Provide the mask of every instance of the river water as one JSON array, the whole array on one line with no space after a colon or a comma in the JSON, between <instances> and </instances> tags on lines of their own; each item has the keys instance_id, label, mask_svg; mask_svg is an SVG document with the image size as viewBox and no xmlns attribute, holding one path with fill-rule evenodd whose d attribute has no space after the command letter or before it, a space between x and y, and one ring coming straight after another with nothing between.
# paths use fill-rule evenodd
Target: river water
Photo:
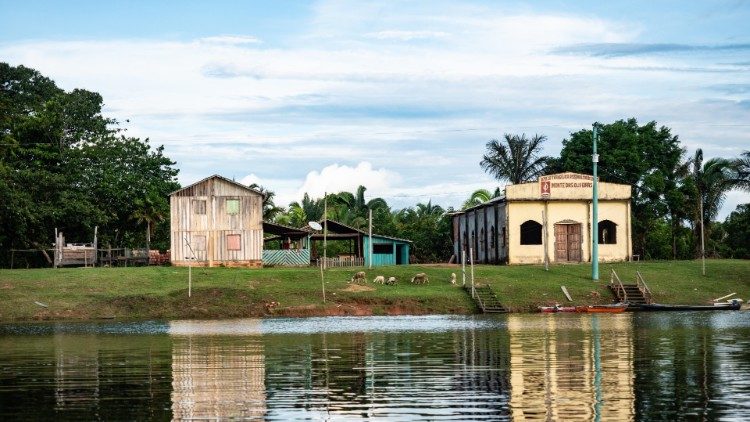
<instances>
[{"instance_id":1,"label":"river water","mask_svg":"<svg viewBox=\"0 0 750 422\"><path fill-rule=\"evenodd\" d=\"M665 313L602 315L569 314L478 316L330 317L326 318L205 321L10 324L0 325L0 419L136 420L153 419L346 420L369 419L396 420L747 420L750 414L750 312L681 312Z\"/></svg>"}]
</instances>

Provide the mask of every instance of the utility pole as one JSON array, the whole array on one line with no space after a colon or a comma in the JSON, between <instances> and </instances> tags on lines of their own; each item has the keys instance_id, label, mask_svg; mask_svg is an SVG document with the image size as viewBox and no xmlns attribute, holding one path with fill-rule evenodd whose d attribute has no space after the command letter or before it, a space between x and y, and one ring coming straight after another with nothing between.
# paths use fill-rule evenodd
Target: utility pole
<instances>
[{"instance_id":1,"label":"utility pole","mask_svg":"<svg viewBox=\"0 0 750 422\"><path fill-rule=\"evenodd\" d=\"M369 246L368 250L369 260L369 269L372 269L373 262L372 261L373 249L372 228L372 209L369 209Z\"/></svg>"},{"instance_id":2,"label":"utility pole","mask_svg":"<svg viewBox=\"0 0 750 422\"><path fill-rule=\"evenodd\" d=\"M699 196L700 207L701 227L701 244L702 266L702 275L704 276L706 275L705 266L705 248L704 225L704 218L703 207L702 192Z\"/></svg>"},{"instance_id":3,"label":"utility pole","mask_svg":"<svg viewBox=\"0 0 750 422\"><path fill-rule=\"evenodd\" d=\"M598 246L598 172L597 166L599 158L597 151L598 131L598 127L597 123L593 123L593 153L592 157L593 169L593 184L592 207L592 217L591 234L592 246L592 280L597 281L599 280Z\"/></svg>"},{"instance_id":4,"label":"utility pole","mask_svg":"<svg viewBox=\"0 0 750 422\"><path fill-rule=\"evenodd\" d=\"M324 221L324 253L322 269L326 269L327 262L327 192L325 192L324 201L324 217L323 215Z\"/></svg>"}]
</instances>

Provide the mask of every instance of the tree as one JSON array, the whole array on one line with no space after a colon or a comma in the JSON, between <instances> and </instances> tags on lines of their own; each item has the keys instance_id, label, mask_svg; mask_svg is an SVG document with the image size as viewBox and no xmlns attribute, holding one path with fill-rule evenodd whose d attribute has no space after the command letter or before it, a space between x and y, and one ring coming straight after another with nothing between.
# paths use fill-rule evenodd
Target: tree
<instances>
[{"instance_id":1,"label":"tree","mask_svg":"<svg viewBox=\"0 0 750 422\"><path fill-rule=\"evenodd\" d=\"M750 151L746 151L741 154L739 158L733 161L733 167L735 171L735 175L733 179L734 184L738 187L745 190L750 191Z\"/></svg>"},{"instance_id":2,"label":"tree","mask_svg":"<svg viewBox=\"0 0 750 422\"><path fill-rule=\"evenodd\" d=\"M673 192L684 188L678 176L684 153L677 136L671 134L671 130L664 126L659 127L653 121L641 126L634 118L600 126L600 136L598 145L599 161L598 165L600 180L610 182L632 185L633 239L634 250L643 257L667 259L670 255L663 255L663 248L650 248L647 238L648 233L657 229L661 230L660 221L670 216L670 206L675 218L679 218L677 211L680 196ZM554 164L555 170L588 173L592 172L592 130L584 129L570 135L569 139L564 139L560 157Z\"/></svg>"},{"instance_id":3,"label":"tree","mask_svg":"<svg viewBox=\"0 0 750 422\"><path fill-rule=\"evenodd\" d=\"M470 196L464 203L461 208L464 210L481 204L486 202L492 199L502 196L502 191L497 187L494 193L490 193L490 191L486 189L479 189L473 192Z\"/></svg>"},{"instance_id":4,"label":"tree","mask_svg":"<svg viewBox=\"0 0 750 422\"><path fill-rule=\"evenodd\" d=\"M165 220L169 212L169 206L164 198L156 193L150 192L145 198L134 200L135 210L131 216L139 224L146 224L146 250L151 251L151 238L154 229L157 223Z\"/></svg>"},{"instance_id":5,"label":"tree","mask_svg":"<svg viewBox=\"0 0 750 422\"><path fill-rule=\"evenodd\" d=\"M692 178L697 194L696 201L693 206L694 226L696 241L696 256L700 256L700 246L701 226L703 225L706 238L711 236L711 223L718 214L727 193L735 184L732 178L732 162L722 158L713 158L703 163L703 150L697 149L692 162L693 166ZM702 206L703 213L700 212Z\"/></svg>"},{"instance_id":6,"label":"tree","mask_svg":"<svg viewBox=\"0 0 750 422\"><path fill-rule=\"evenodd\" d=\"M277 215L278 215L284 211L283 208L276 206L273 199L276 193L256 183L253 183L248 186L252 189L255 189L263 195L262 207L263 213L263 221L274 221Z\"/></svg>"},{"instance_id":7,"label":"tree","mask_svg":"<svg viewBox=\"0 0 750 422\"><path fill-rule=\"evenodd\" d=\"M750 203L738 205L736 209L725 219L724 223L718 223L724 235L716 242L724 247L724 251L723 257L732 258L750 259Z\"/></svg>"},{"instance_id":8,"label":"tree","mask_svg":"<svg viewBox=\"0 0 750 422\"><path fill-rule=\"evenodd\" d=\"M521 183L533 180L543 174L549 157L540 156L542 145L547 138L543 135L534 135L531 139L527 139L525 133L520 136L516 135L504 134L504 142L493 139L486 144L486 152L480 164L483 170L501 181L508 181L513 184Z\"/></svg>"},{"instance_id":9,"label":"tree","mask_svg":"<svg viewBox=\"0 0 750 422\"><path fill-rule=\"evenodd\" d=\"M399 233L398 237L406 238L413 241L413 249L414 261L418 263L429 262L446 262L450 257L452 248L451 229L451 220L443 208L430 202L426 203L418 203L415 207L403 209L397 212L394 217Z\"/></svg>"}]
</instances>

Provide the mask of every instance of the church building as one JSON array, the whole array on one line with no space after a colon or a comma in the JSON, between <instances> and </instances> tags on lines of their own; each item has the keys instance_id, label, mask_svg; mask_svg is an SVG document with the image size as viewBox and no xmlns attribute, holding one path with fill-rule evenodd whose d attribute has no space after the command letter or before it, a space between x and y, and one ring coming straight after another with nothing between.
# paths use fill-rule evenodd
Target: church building
<instances>
[{"instance_id":1,"label":"church building","mask_svg":"<svg viewBox=\"0 0 750 422\"><path fill-rule=\"evenodd\" d=\"M593 176L574 173L561 173L539 177L538 181L505 186L505 195L452 215L454 253L460 263L463 250L468 264L470 247L475 263L496 264L539 264L548 259L550 263L591 262ZM598 182L598 233L593 234L599 245L599 262L629 261L632 256L631 225L631 185Z\"/></svg>"}]
</instances>

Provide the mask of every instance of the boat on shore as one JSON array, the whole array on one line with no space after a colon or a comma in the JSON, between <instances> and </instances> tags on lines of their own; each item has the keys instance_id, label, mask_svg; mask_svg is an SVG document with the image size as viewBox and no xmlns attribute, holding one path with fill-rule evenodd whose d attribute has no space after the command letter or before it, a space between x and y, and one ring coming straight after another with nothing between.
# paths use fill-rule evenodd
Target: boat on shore
<instances>
[{"instance_id":1,"label":"boat on shore","mask_svg":"<svg viewBox=\"0 0 750 422\"><path fill-rule=\"evenodd\" d=\"M576 312L583 313L619 313L623 312L628 308L628 304L624 303L616 303L618 304L604 305L598 305L576 306Z\"/></svg>"},{"instance_id":2,"label":"boat on shore","mask_svg":"<svg viewBox=\"0 0 750 422\"><path fill-rule=\"evenodd\" d=\"M680 305L658 304L643 304L639 306L637 310L642 311L705 311L728 310L740 310L741 306L741 301L736 300L728 302L716 303L710 305Z\"/></svg>"},{"instance_id":3,"label":"boat on shore","mask_svg":"<svg viewBox=\"0 0 750 422\"><path fill-rule=\"evenodd\" d=\"M545 313L571 312L570 313L576 312L576 307L574 306L565 306L555 305L553 306L539 306L539 308L540 312Z\"/></svg>"}]
</instances>

